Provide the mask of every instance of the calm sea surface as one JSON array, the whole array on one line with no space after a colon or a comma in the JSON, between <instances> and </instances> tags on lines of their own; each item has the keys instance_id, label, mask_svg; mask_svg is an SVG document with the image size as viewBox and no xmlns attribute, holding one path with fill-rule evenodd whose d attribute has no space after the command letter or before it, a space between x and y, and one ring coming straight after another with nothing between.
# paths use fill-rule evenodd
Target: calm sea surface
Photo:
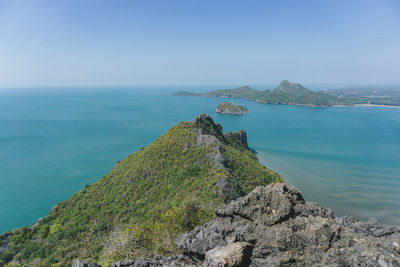
<instances>
[{"instance_id":1,"label":"calm sea surface","mask_svg":"<svg viewBox=\"0 0 400 267\"><path fill-rule=\"evenodd\" d=\"M0 233L25 225L30 225L38 219L47 215L53 205L68 198L87 184L92 183L109 172L117 161L149 144L174 125L183 120L191 120L201 113L208 113L228 131L247 130L249 145L257 151L261 162L282 175L288 182L301 189L306 200L313 201L334 209L336 215L355 215L363 217L376 217L381 223L400 224L400 109L368 107L313 108L281 105L266 105L240 100L233 101L248 106L249 112L242 116L215 114L214 109L221 99L198 97L173 97L170 93L184 88L147 88L72 89L0 91Z\"/></svg>"}]
</instances>

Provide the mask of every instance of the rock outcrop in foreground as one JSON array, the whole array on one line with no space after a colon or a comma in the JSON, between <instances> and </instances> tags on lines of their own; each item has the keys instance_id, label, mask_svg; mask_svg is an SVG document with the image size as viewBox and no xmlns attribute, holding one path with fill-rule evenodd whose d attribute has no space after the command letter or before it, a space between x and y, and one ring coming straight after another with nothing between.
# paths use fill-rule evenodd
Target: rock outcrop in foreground
<instances>
[{"instance_id":1,"label":"rock outcrop in foreground","mask_svg":"<svg viewBox=\"0 0 400 267\"><path fill-rule=\"evenodd\" d=\"M151 261L142 259L115 263L114 266L303 266L400 266L400 227L379 225L375 220L371 219L365 222L352 217L334 218L332 211L314 203L305 202L299 190L287 184L281 183L275 183L265 187L258 187L249 194L216 209L214 219L206 224L180 236L176 243L181 252L180 256L156 259Z\"/></svg>"}]
</instances>

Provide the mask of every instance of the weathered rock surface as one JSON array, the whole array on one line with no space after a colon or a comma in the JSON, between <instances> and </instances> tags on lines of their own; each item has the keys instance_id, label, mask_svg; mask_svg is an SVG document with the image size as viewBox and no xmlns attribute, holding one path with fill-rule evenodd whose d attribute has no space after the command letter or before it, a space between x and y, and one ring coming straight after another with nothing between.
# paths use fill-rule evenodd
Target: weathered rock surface
<instances>
[{"instance_id":1,"label":"weathered rock surface","mask_svg":"<svg viewBox=\"0 0 400 267\"><path fill-rule=\"evenodd\" d=\"M245 242L238 242L225 246L219 246L206 252L205 260L204 265L212 267L226 266L228 267L241 266L245 266L250 264L251 252L253 248L252 244Z\"/></svg>"},{"instance_id":2,"label":"weathered rock surface","mask_svg":"<svg viewBox=\"0 0 400 267\"><path fill-rule=\"evenodd\" d=\"M180 236L177 241L177 245L184 254L193 256L202 259L208 255L210 250L240 242L246 242L253 245L249 266L400 266L399 244L400 240L400 228L396 226L384 226L373 221L362 222L352 217L347 217L335 219L331 210L322 207L314 203L305 202L299 190L287 184L273 184L266 187L258 187L246 196L238 199L215 210L214 220L201 227Z\"/></svg>"},{"instance_id":3,"label":"weathered rock surface","mask_svg":"<svg viewBox=\"0 0 400 267\"><path fill-rule=\"evenodd\" d=\"M212 148L212 152L208 153L208 157L211 163L215 165L218 168L226 169L226 159L221 152L225 152L225 148L221 141L217 139L217 137L213 135L210 135L206 133L201 129L192 129L191 132L195 134L197 140L196 144L199 148L203 146L210 147Z\"/></svg>"},{"instance_id":4,"label":"weathered rock surface","mask_svg":"<svg viewBox=\"0 0 400 267\"><path fill-rule=\"evenodd\" d=\"M6 250L10 242L9 238L5 239L4 241L0 241L0 253L5 253Z\"/></svg>"},{"instance_id":5,"label":"weathered rock surface","mask_svg":"<svg viewBox=\"0 0 400 267\"><path fill-rule=\"evenodd\" d=\"M219 124L215 124L212 118L207 114L201 114L195 118L193 122L198 126L204 130L205 130L207 134L217 136L223 136L222 130L222 126Z\"/></svg>"},{"instance_id":6,"label":"weathered rock surface","mask_svg":"<svg viewBox=\"0 0 400 267\"><path fill-rule=\"evenodd\" d=\"M202 261L198 259L189 257L187 256L179 255L181 256L161 257L157 257L153 260L141 259L132 260L128 261L123 261L117 262L112 264L112 267L144 267L167 266L175 267L182 266L200 266L202 265Z\"/></svg>"},{"instance_id":7,"label":"weathered rock surface","mask_svg":"<svg viewBox=\"0 0 400 267\"><path fill-rule=\"evenodd\" d=\"M210 163L214 164L218 168L228 171L227 160L223 153L225 150L225 145L232 142L247 149L247 135L245 131L241 130L237 132L229 132L225 134L229 137L229 142L225 137L222 131L222 127L220 124L216 124L210 116L206 114L201 114L194 119L194 123L200 128L189 130L196 136L196 145L198 148L203 147L210 147L210 151L207 155L209 159ZM242 191L234 181L227 176L223 176L217 180L218 194L223 197L228 201L236 199L241 195Z\"/></svg>"},{"instance_id":8,"label":"weathered rock surface","mask_svg":"<svg viewBox=\"0 0 400 267\"><path fill-rule=\"evenodd\" d=\"M217 168L226 169L226 159L223 154L225 150L224 142L226 141L222 132L222 126L219 124L215 124L213 120L209 115L205 114L201 114L195 118L193 122L200 128L196 129L192 129L191 131L195 136L197 141L196 143L197 147L203 147L201 146L211 147L212 151L208 155L210 162L214 164Z\"/></svg>"},{"instance_id":9,"label":"weathered rock surface","mask_svg":"<svg viewBox=\"0 0 400 267\"><path fill-rule=\"evenodd\" d=\"M145 260L139 260L123 263L117 263L113 266L234 266L378 266L382 267L391 266L400 266L400 226L387 226L379 224L375 220L361 221L353 217L334 218L332 211L314 203L304 201L300 191L290 185L274 183L266 187L258 187L249 194L216 209L214 219L206 224L180 236L176 243L182 254L176 257L160 258L151 261Z\"/></svg>"}]
</instances>

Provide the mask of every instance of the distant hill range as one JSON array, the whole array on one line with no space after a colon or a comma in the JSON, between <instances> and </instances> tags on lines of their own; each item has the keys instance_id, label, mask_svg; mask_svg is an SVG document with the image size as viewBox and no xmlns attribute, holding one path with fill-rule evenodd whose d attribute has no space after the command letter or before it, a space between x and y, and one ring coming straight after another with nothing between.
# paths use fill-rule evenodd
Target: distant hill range
<instances>
[{"instance_id":1,"label":"distant hill range","mask_svg":"<svg viewBox=\"0 0 400 267\"><path fill-rule=\"evenodd\" d=\"M374 96L367 93L349 94L342 93L348 89L337 89L325 91L316 91L310 90L298 83L292 83L284 79L274 90L257 90L247 86L231 89L224 89L203 93L196 93L183 91L179 91L173 94L179 96L205 96L210 97L233 98L244 99L266 104L279 104L296 105L318 107L328 107L338 105L348 105L348 106L360 104L393 105L400 105L400 96L395 96L392 94L387 97Z\"/></svg>"}]
</instances>

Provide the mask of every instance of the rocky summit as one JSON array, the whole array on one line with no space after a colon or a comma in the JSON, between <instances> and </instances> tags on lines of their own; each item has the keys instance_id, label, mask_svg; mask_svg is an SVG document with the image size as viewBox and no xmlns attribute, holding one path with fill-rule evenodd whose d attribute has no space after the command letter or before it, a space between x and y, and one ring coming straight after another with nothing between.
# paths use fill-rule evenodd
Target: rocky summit
<instances>
[{"instance_id":1,"label":"rocky summit","mask_svg":"<svg viewBox=\"0 0 400 267\"><path fill-rule=\"evenodd\" d=\"M379 224L373 219L362 221L354 217L347 217L335 218L332 211L315 203L305 201L299 190L285 183L274 183L265 187L259 186L247 195L217 208L213 220L182 235L177 239L176 244L180 251L181 255L170 257L159 257L152 260L141 259L113 263L115 267L138 266L378 266L382 267L391 266L400 266L400 226L387 226Z\"/></svg>"}]
</instances>

